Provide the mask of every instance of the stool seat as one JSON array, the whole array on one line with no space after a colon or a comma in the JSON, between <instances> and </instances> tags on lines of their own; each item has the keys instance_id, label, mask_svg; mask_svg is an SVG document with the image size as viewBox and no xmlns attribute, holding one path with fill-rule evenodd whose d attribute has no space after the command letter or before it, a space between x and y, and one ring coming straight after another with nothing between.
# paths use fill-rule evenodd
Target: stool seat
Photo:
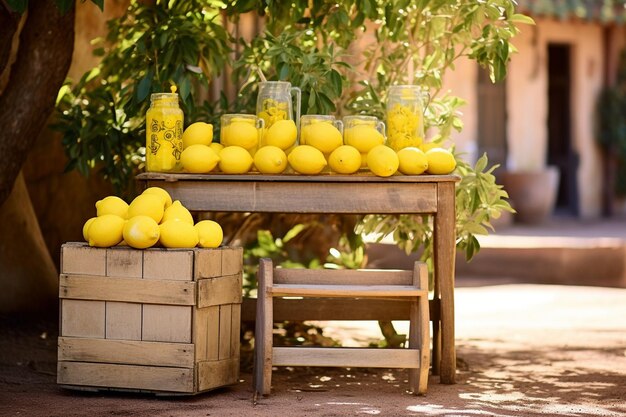
<instances>
[{"instance_id":1,"label":"stool seat","mask_svg":"<svg viewBox=\"0 0 626 417\"><path fill-rule=\"evenodd\" d=\"M271 259L261 259L257 275L258 287L255 340L254 388L257 394L268 395L271 390L272 366L317 366L340 367L395 368L409 368L409 390L416 394L426 394L430 357L430 325L428 299L428 276L426 264L416 261L413 271L395 270L323 270L274 268ZM323 297L389 299L410 299L410 321L408 347L399 349L377 348L277 347L273 346L273 299L279 297Z\"/></svg>"}]
</instances>

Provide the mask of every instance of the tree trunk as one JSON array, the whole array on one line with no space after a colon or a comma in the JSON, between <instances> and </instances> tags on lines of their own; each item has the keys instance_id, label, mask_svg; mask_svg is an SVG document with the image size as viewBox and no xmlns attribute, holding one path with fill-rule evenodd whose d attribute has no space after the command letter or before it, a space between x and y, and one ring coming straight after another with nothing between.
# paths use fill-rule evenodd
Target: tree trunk
<instances>
[{"instance_id":1,"label":"tree trunk","mask_svg":"<svg viewBox=\"0 0 626 417\"><path fill-rule=\"evenodd\" d=\"M0 313L19 311L34 311L47 309L56 302L58 287L56 270L41 234L36 216L33 209L23 176L19 174L12 191L6 201L0 205L0 253Z\"/></svg>"},{"instance_id":2,"label":"tree trunk","mask_svg":"<svg viewBox=\"0 0 626 417\"><path fill-rule=\"evenodd\" d=\"M74 37L74 9L62 16L52 0L31 2L24 25L19 34L19 46L14 41L14 36L19 30L20 16L10 13L0 2L0 23L6 22L8 31L4 27L0 34L0 69L4 79L8 73L6 86L0 92L0 152L2 159L0 166L0 205L6 201L30 149L54 108L56 95L67 73L72 57ZM16 58L11 66L12 57ZM11 47L11 53L6 51Z\"/></svg>"}]
</instances>

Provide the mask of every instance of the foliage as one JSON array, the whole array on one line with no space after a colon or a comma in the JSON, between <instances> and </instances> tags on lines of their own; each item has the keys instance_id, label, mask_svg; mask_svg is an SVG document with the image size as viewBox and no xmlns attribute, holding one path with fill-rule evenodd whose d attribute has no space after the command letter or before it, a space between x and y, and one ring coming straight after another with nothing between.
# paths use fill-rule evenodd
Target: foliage
<instances>
[{"instance_id":1,"label":"foliage","mask_svg":"<svg viewBox=\"0 0 626 417\"><path fill-rule=\"evenodd\" d=\"M6 3L10 9L20 14L24 13L28 6L29 0L6 0ZM62 13L66 13L76 2L73 0L54 0L57 7ZM104 0L92 0L90 1L101 9L99 10L103 10L104 6ZM84 2L87 0L82 0L80 1Z\"/></svg>"},{"instance_id":2,"label":"foliage","mask_svg":"<svg viewBox=\"0 0 626 417\"><path fill-rule=\"evenodd\" d=\"M460 0L453 2L442 0L293 0L287 8L283 2L263 0L209 0L140 2L133 0L126 15L109 23L109 34L96 51L104 57L101 64L73 86L70 82L60 91L58 128L63 134L63 140L70 159L69 169L75 168L86 174L97 167L119 189L125 189L143 162L145 126L143 121L150 93L167 91L172 83L178 85L183 103L186 124L200 120L215 122L223 112L253 112L256 99L255 83L262 74L269 80L287 80L303 90L302 113L365 113L384 118L387 87L394 84L406 83L424 86L426 108L425 123L433 141L442 144L463 127L458 110L465 102L460 98L443 92L443 78L461 57L466 57L489 69L492 81L500 81L506 74L506 64L515 49L509 41L518 31L516 24L533 23L531 19L515 12L513 0ZM494 183L485 156L473 168L460 160L458 172L464 177L457 189L457 209L458 247L470 257L479 249L474 235L485 232L490 220L502 210L510 210L504 192ZM388 217L367 217L359 231L384 230L392 233L400 246L414 251L421 244L429 245L433 227L426 219L410 216ZM249 10L265 17L265 31L249 40L235 37L224 30L226 19L236 21ZM207 99L208 84L227 67L233 68L231 77L243 87L233 102L223 96L213 102ZM344 267L355 267L362 259L355 250L363 244L347 236L349 244L343 241L331 262ZM281 257L285 249L271 236L261 236L257 244L273 256ZM366 48L361 56L351 55L348 51L361 49ZM364 37L373 41L360 42Z\"/></svg>"}]
</instances>

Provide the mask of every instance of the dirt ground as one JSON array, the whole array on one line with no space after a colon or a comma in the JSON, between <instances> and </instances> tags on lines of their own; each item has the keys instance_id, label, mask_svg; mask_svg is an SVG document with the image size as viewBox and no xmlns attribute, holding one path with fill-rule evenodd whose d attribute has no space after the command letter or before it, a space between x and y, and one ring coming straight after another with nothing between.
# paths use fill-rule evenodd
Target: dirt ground
<instances>
[{"instance_id":1,"label":"dirt ground","mask_svg":"<svg viewBox=\"0 0 626 417\"><path fill-rule=\"evenodd\" d=\"M305 368L283 369L274 372L273 395L253 403L250 373L241 373L239 384L192 397L156 397L148 395L107 392L89 393L61 389L56 384L56 353L57 319L55 311L46 315L0 317L0 416L173 416L337 416L360 415L403 416L626 416L626 289L501 283L458 288L456 292L456 327L458 364L457 385L440 385L436 376L431 376L427 395L419 398L406 393L406 370ZM343 341L347 345L377 340L380 336L376 323L324 323L326 335ZM397 323L398 330L402 332L406 323Z\"/></svg>"}]
</instances>

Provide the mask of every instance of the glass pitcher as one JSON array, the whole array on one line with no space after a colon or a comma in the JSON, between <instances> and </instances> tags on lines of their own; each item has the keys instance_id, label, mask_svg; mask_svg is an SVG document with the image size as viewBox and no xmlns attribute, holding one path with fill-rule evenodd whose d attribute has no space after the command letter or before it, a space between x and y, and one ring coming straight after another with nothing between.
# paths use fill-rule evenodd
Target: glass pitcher
<instances>
[{"instance_id":1,"label":"glass pitcher","mask_svg":"<svg viewBox=\"0 0 626 417\"><path fill-rule=\"evenodd\" d=\"M182 136L183 132L183 112L180 108L175 86L173 86L170 93L159 93L151 95L151 104L146 114L146 170L152 172L176 172L182 170L180 158L183 148Z\"/></svg>"},{"instance_id":2,"label":"glass pitcher","mask_svg":"<svg viewBox=\"0 0 626 417\"><path fill-rule=\"evenodd\" d=\"M264 120L265 129L269 129L276 121L289 119L294 121L299 128L301 100L301 90L297 87L292 87L290 82L282 81L265 81L258 83L258 95L256 109L257 116ZM295 118L294 120L293 101L295 95Z\"/></svg>"},{"instance_id":3,"label":"glass pitcher","mask_svg":"<svg viewBox=\"0 0 626 417\"><path fill-rule=\"evenodd\" d=\"M387 127L388 133L387 140L390 147L397 151L406 147L418 147L422 144L424 136L424 104L425 94L419 86L411 85L398 85L389 87L387 103Z\"/></svg>"},{"instance_id":4,"label":"glass pitcher","mask_svg":"<svg viewBox=\"0 0 626 417\"><path fill-rule=\"evenodd\" d=\"M314 132L312 126L318 123L326 123L330 124L335 127L341 136L343 136L343 123L341 120L337 120L334 115L303 115L300 120L299 141L298 145L303 145L307 144L307 136Z\"/></svg>"}]
</instances>

